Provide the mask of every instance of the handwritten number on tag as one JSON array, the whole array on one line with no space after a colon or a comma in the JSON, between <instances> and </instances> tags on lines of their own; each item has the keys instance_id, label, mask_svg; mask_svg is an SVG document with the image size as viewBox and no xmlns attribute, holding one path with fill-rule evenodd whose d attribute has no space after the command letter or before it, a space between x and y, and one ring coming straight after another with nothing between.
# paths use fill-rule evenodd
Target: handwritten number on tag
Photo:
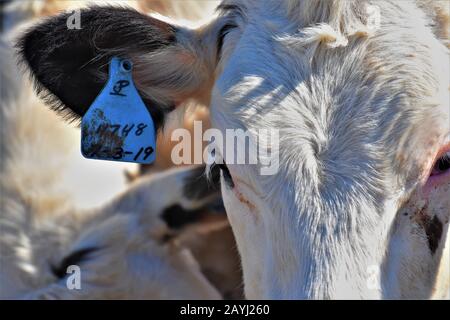
<instances>
[{"instance_id":1,"label":"handwritten number on tag","mask_svg":"<svg viewBox=\"0 0 450 320\"><path fill-rule=\"evenodd\" d=\"M111 158L115 160L119 160L123 159L125 155L132 155L135 153L132 151L126 151L121 147L113 149L103 149L102 151L102 146L97 144L89 156L92 157L99 157L103 156ZM138 161L141 156L144 161L154 153L154 150L152 146L146 148L142 147L140 148L134 157L133 161Z\"/></svg>"},{"instance_id":2,"label":"handwritten number on tag","mask_svg":"<svg viewBox=\"0 0 450 320\"><path fill-rule=\"evenodd\" d=\"M146 147L148 148L141 147L134 157L134 161L138 161L143 152L143 161L147 160L148 157L151 156L154 151L155 150L151 147ZM135 153L131 151L126 151L122 148L120 147L115 149L112 155L111 155L113 159L118 160L122 159L125 155L131 155ZM107 156L108 156L108 152L104 151Z\"/></svg>"},{"instance_id":3,"label":"handwritten number on tag","mask_svg":"<svg viewBox=\"0 0 450 320\"><path fill-rule=\"evenodd\" d=\"M96 133L98 135L104 135L105 131L107 130L108 126L107 124L102 124L97 128Z\"/></svg>"},{"instance_id":4,"label":"handwritten number on tag","mask_svg":"<svg viewBox=\"0 0 450 320\"><path fill-rule=\"evenodd\" d=\"M109 76L104 88L88 109L82 120L82 153L86 158L144 163L152 163L155 159L156 143L155 130L152 116L140 96L133 82L133 66L132 61L112 56L109 68Z\"/></svg>"},{"instance_id":5,"label":"handwritten number on tag","mask_svg":"<svg viewBox=\"0 0 450 320\"><path fill-rule=\"evenodd\" d=\"M138 152L134 158L134 161L136 161L138 160L140 155L144 152L144 156L143 158L144 162L153 152L155 150L151 147L147 147L147 148L140 148Z\"/></svg>"},{"instance_id":6,"label":"handwritten number on tag","mask_svg":"<svg viewBox=\"0 0 450 320\"><path fill-rule=\"evenodd\" d=\"M130 127L127 123L122 130L122 135L126 137L129 135L130 131L134 128L135 124L132 124Z\"/></svg>"},{"instance_id":7,"label":"handwritten number on tag","mask_svg":"<svg viewBox=\"0 0 450 320\"><path fill-rule=\"evenodd\" d=\"M110 125L111 130L112 128L112 132L115 136L116 135L121 126L118 124L114 124L116 125Z\"/></svg>"},{"instance_id":8,"label":"handwritten number on tag","mask_svg":"<svg viewBox=\"0 0 450 320\"><path fill-rule=\"evenodd\" d=\"M93 149L91 155L90 153L90 157L94 157L97 156L100 151L102 147L100 144L96 144Z\"/></svg>"},{"instance_id":9,"label":"handwritten number on tag","mask_svg":"<svg viewBox=\"0 0 450 320\"><path fill-rule=\"evenodd\" d=\"M96 132L97 135L105 135L106 131L106 130L110 129L112 134L117 135L120 131L122 137L127 137L132 131L135 127L134 133L137 137L138 136L142 135L144 131L148 126L149 125L142 123L136 124L125 124L122 129L122 124L100 124L97 129Z\"/></svg>"},{"instance_id":10,"label":"handwritten number on tag","mask_svg":"<svg viewBox=\"0 0 450 320\"><path fill-rule=\"evenodd\" d=\"M148 125L142 123L137 126L138 130L136 132L136 136L140 136L143 132L144 130L147 126Z\"/></svg>"},{"instance_id":11,"label":"handwritten number on tag","mask_svg":"<svg viewBox=\"0 0 450 320\"><path fill-rule=\"evenodd\" d=\"M146 159L153 154L154 150L152 147L147 147L144 152L145 153L144 160L148 160Z\"/></svg>"},{"instance_id":12,"label":"handwritten number on tag","mask_svg":"<svg viewBox=\"0 0 450 320\"><path fill-rule=\"evenodd\" d=\"M130 82L127 80L119 80L114 84L113 89L113 91L109 93L111 94L109 95L122 96L126 96L126 94L124 94L121 92L123 88L124 88L130 85Z\"/></svg>"},{"instance_id":13,"label":"handwritten number on tag","mask_svg":"<svg viewBox=\"0 0 450 320\"><path fill-rule=\"evenodd\" d=\"M138 161L141 156L145 162L154 152L154 148L150 146L148 147L141 147L136 153L132 151L125 151L122 147L118 147L113 149L102 149L102 144L96 144L92 150L89 156L92 157L101 157L103 156L111 158L115 160L119 160L123 159L127 155L131 155L135 154L134 161ZM136 123L126 124L125 125L119 124L107 124L103 123L97 127L96 134L105 136L109 130L112 135L117 135L121 134L121 137L126 138L128 135L133 134L136 136L139 136L143 134L148 125L144 123L134 124Z\"/></svg>"}]
</instances>

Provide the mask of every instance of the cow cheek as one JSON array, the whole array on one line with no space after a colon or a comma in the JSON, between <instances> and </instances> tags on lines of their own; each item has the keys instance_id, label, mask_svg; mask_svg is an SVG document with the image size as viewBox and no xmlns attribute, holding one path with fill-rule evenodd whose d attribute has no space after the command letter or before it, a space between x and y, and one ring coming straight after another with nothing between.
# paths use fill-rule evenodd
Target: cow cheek
<instances>
[{"instance_id":1,"label":"cow cheek","mask_svg":"<svg viewBox=\"0 0 450 320\"><path fill-rule=\"evenodd\" d=\"M450 218L450 179L432 187L428 185L419 187L406 204L401 211L404 215L409 217L410 229L412 234L422 234L422 238L426 244L432 255L434 255L438 249L442 248L446 239L448 226Z\"/></svg>"},{"instance_id":2,"label":"cow cheek","mask_svg":"<svg viewBox=\"0 0 450 320\"><path fill-rule=\"evenodd\" d=\"M260 298L263 291L262 283L263 275L263 268L266 264L264 262L264 254L266 249L264 245L266 241L263 226L259 220L255 219L255 213L252 212L253 206L247 206L244 200L243 204L240 193L230 189L224 190L227 187L223 187L222 194L225 207L233 232L235 236L237 245L242 261L243 274L245 286L245 294L247 298L252 299ZM222 186L225 184L222 178Z\"/></svg>"}]
</instances>

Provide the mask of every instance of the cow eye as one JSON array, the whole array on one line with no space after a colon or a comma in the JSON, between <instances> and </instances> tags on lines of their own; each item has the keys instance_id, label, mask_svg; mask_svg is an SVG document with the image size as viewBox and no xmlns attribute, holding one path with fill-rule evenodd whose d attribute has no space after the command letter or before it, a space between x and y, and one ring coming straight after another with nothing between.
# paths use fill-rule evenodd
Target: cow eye
<instances>
[{"instance_id":1,"label":"cow eye","mask_svg":"<svg viewBox=\"0 0 450 320\"><path fill-rule=\"evenodd\" d=\"M209 175L214 177L216 172L217 172L218 175L217 168L221 171L224 178L225 183L228 187L232 189L235 185L229 170L223 158L220 154L216 152L216 148L213 148L209 156L210 156L210 160L212 160L212 164L209 168Z\"/></svg>"},{"instance_id":2,"label":"cow eye","mask_svg":"<svg viewBox=\"0 0 450 320\"><path fill-rule=\"evenodd\" d=\"M438 159L434 165L431 175L431 176L435 176L443 174L449 171L450 169L450 151L448 151L448 152Z\"/></svg>"},{"instance_id":3,"label":"cow eye","mask_svg":"<svg viewBox=\"0 0 450 320\"><path fill-rule=\"evenodd\" d=\"M218 39L217 46L218 55L220 56L220 51L221 53L224 41L224 40L226 36L230 31L231 30L237 27L236 25L232 24L225 24L221 29L219 33Z\"/></svg>"},{"instance_id":4,"label":"cow eye","mask_svg":"<svg viewBox=\"0 0 450 320\"><path fill-rule=\"evenodd\" d=\"M81 263L83 261L87 259L88 255L97 250L97 248L85 248L73 252L69 255L62 259L60 263L57 265L52 265L51 268L52 273L58 278L60 279L64 278L67 274L67 270L69 266L73 265L77 265Z\"/></svg>"},{"instance_id":5,"label":"cow eye","mask_svg":"<svg viewBox=\"0 0 450 320\"><path fill-rule=\"evenodd\" d=\"M221 164L216 164L219 168L221 171L225 181L226 185L232 189L235 185L229 170L225 163Z\"/></svg>"}]
</instances>

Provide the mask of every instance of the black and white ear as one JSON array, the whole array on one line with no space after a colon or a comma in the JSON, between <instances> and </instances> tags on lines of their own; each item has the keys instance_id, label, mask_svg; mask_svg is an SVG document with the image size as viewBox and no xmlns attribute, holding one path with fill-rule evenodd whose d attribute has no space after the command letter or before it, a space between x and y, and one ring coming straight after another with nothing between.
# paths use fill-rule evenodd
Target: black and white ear
<instances>
[{"instance_id":1,"label":"black and white ear","mask_svg":"<svg viewBox=\"0 0 450 320\"><path fill-rule=\"evenodd\" d=\"M196 224L226 220L225 212L221 198L220 189L220 176L218 168L214 169L209 177L205 174L205 166L175 168L138 179L131 185L127 191L119 196L101 210L107 215L124 214L130 214L137 215L141 225L145 225L147 230L160 226L162 222L166 228L176 232L180 231L184 228Z\"/></svg>"},{"instance_id":2,"label":"black and white ear","mask_svg":"<svg viewBox=\"0 0 450 320\"><path fill-rule=\"evenodd\" d=\"M72 119L82 117L106 83L109 62L113 56L130 59L134 65L133 78L139 92L151 114L157 128L161 126L164 119L164 114L171 111L181 100L194 95L204 81L204 68L195 47L195 33L174 26L138 12L131 8L94 6L80 11L80 29L67 27L73 13L65 13L50 18L28 30L19 40L17 44L20 57L30 69L39 92L55 110Z\"/></svg>"},{"instance_id":3,"label":"black and white ear","mask_svg":"<svg viewBox=\"0 0 450 320\"><path fill-rule=\"evenodd\" d=\"M217 167L213 168L209 176L205 175L205 166L189 169L180 181L181 185L182 196L176 202L169 204L163 209L159 215L171 230L175 231L179 231L187 227L191 227L212 228L217 225L222 225L226 218L225 208L220 193L220 173Z\"/></svg>"}]
</instances>

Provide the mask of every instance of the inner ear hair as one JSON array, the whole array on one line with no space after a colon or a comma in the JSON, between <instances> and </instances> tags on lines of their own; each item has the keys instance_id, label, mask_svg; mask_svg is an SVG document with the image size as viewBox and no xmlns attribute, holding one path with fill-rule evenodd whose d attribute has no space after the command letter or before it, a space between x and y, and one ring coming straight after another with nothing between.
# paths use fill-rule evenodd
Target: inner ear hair
<instances>
[{"instance_id":1,"label":"inner ear hair","mask_svg":"<svg viewBox=\"0 0 450 320\"><path fill-rule=\"evenodd\" d=\"M110 61L113 56L132 59L166 47L175 46L177 29L171 25L146 15L142 14L131 8L108 6L94 6L80 11L80 29L69 29L67 25L73 13L64 13L50 18L26 31L19 39L16 45L20 61L29 70L37 92L50 106L54 110L70 121L76 120L83 116L103 87L107 79L108 67ZM145 104L151 114L157 128L161 128L165 113L174 109L173 103L169 102L163 104L157 103L147 96L141 94Z\"/></svg>"}]
</instances>

